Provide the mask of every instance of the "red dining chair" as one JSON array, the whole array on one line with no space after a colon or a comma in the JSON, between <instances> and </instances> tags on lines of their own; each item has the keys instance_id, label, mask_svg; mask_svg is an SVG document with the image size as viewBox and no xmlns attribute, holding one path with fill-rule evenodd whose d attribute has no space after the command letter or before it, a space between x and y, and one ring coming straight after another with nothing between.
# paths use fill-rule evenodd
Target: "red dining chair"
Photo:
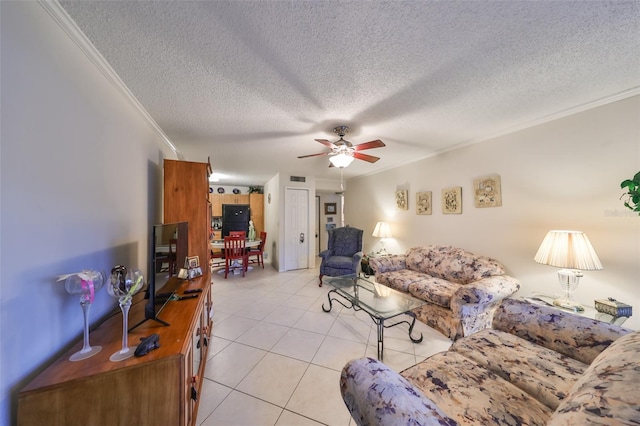
<instances>
[{"instance_id":1,"label":"red dining chair","mask_svg":"<svg viewBox=\"0 0 640 426\"><path fill-rule=\"evenodd\" d=\"M230 269L232 269L233 262L242 261L242 274L243 278L247 269L248 260L246 252L246 239L242 236L225 236L224 239L225 271L225 279L226 279Z\"/></svg>"},{"instance_id":2,"label":"red dining chair","mask_svg":"<svg viewBox=\"0 0 640 426\"><path fill-rule=\"evenodd\" d=\"M260 234L260 242L258 246L254 248L249 248L247 251L248 263L256 263L264 269L264 263L263 258L264 248L267 236L266 232L262 231ZM257 257L254 259L249 259L253 256Z\"/></svg>"}]
</instances>

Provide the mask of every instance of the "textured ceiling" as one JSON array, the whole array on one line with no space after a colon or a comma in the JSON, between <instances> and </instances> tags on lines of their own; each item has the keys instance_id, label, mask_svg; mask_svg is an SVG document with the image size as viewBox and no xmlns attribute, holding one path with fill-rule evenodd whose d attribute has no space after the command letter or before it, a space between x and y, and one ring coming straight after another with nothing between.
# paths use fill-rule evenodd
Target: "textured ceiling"
<instances>
[{"instance_id":1,"label":"textured ceiling","mask_svg":"<svg viewBox=\"0 0 640 426\"><path fill-rule=\"evenodd\" d=\"M223 184L262 184L277 172L331 179L339 178L339 170L328 167L328 157L295 158L327 149L313 139L338 140L332 128L344 123L353 129L346 139L356 144L379 138L388 146L364 152L382 158L375 165L357 160L344 171L345 178L366 174L420 159L455 146L478 141L579 106L640 88L640 2L502 1L231 1L63 1L59 2L188 161L204 161L210 155L214 171L229 176Z\"/></svg>"}]
</instances>

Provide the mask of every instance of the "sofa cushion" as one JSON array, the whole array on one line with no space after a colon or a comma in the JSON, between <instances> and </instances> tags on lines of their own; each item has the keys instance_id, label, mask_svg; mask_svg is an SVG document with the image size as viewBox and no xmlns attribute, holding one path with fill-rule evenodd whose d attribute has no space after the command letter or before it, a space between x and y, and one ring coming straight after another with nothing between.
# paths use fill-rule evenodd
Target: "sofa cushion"
<instances>
[{"instance_id":1,"label":"sofa cushion","mask_svg":"<svg viewBox=\"0 0 640 426\"><path fill-rule=\"evenodd\" d=\"M640 351L640 330L619 338L614 342L594 360L583 376L578 379L568 396L561 404L551 418L550 425L584 425L588 424L597 425L613 424L636 425L640 423L640 365L638 358Z\"/></svg>"},{"instance_id":2,"label":"sofa cushion","mask_svg":"<svg viewBox=\"0 0 640 426\"><path fill-rule=\"evenodd\" d=\"M449 349L455 351L469 358L500 376L531 395L551 409L555 410L568 393L575 382L585 371L588 365L510 334L498 330L486 329L457 341Z\"/></svg>"},{"instance_id":3,"label":"sofa cushion","mask_svg":"<svg viewBox=\"0 0 640 426\"><path fill-rule=\"evenodd\" d=\"M590 319L551 307L533 304L524 300L508 298L503 300L494 314L492 328L513 334L519 337L561 353L586 364L591 364L594 359L615 340L624 335L628 334L630 330L603 322ZM527 322L523 322L522 318L527 318Z\"/></svg>"},{"instance_id":4,"label":"sofa cushion","mask_svg":"<svg viewBox=\"0 0 640 426\"><path fill-rule=\"evenodd\" d=\"M423 272L435 277L461 284L465 284L471 282L479 280L486 277L497 275L501 275L505 273L504 267L496 260L485 256L478 256L461 248L437 246L414 247L408 250L406 256L406 264L408 269Z\"/></svg>"},{"instance_id":5,"label":"sofa cushion","mask_svg":"<svg viewBox=\"0 0 640 426\"><path fill-rule=\"evenodd\" d=\"M525 392L473 361L454 351L450 351L437 354L418 364L399 373L418 388L445 413L460 424L529 425L541 425L546 423L553 411Z\"/></svg>"},{"instance_id":6,"label":"sofa cushion","mask_svg":"<svg viewBox=\"0 0 640 426\"><path fill-rule=\"evenodd\" d=\"M415 282L424 279L425 275L422 273L405 269L387 272L376 275L376 281L394 289L405 292L408 292L409 286Z\"/></svg>"},{"instance_id":7,"label":"sofa cushion","mask_svg":"<svg viewBox=\"0 0 640 426\"><path fill-rule=\"evenodd\" d=\"M411 283L408 287L408 292L416 298L430 302L437 305L449 308L451 304L451 300L453 296L460 287L460 284L427 275L422 275L422 279L416 282Z\"/></svg>"}]
</instances>

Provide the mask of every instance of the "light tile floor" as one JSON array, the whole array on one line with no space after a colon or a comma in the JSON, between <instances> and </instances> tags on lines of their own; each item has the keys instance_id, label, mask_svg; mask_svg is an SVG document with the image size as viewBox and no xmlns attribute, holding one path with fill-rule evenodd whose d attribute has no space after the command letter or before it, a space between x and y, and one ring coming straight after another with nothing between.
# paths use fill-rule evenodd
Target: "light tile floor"
<instances>
[{"instance_id":1,"label":"light tile floor","mask_svg":"<svg viewBox=\"0 0 640 426\"><path fill-rule=\"evenodd\" d=\"M196 425L206 426L311 425L354 425L338 390L341 369L348 360L365 356L376 357L377 343L375 327L366 313L353 311L334 303L331 313L325 313L321 307L327 300L328 286L318 287L318 268L278 273L267 263L264 268L255 268L244 276L231 274L227 279L217 273L213 274L214 323ZM416 345L408 339L408 326L404 324L385 330L384 362L396 371L400 371L433 354L448 349L452 341L422 323L416 322L415 332L424 334L424 341Z\"/></svg>"}]
</instances>

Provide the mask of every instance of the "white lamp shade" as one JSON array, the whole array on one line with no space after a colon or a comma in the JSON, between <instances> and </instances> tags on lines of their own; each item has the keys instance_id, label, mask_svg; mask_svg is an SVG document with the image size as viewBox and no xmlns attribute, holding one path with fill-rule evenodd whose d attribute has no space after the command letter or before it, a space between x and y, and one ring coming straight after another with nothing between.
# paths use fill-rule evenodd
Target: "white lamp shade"
<instances>
[{"instance_id":1,"label":"white lamp shade","mask_svg":"<svg viewBox=\"0 0 640 426\"><path fill-rule=\"evenodd\" d=\"M534 260L539 263L562 268L585 270L598 270L603 269L602 265L586 234L580 231L552 230L547 233L536 254Z\"/></svg>"},{"instance_id":2,"label":"white lamp shade","mask_svg":"<svg viewBox=\"0 0 640 426\"><path fill-rule=\"evenodd\" d=\"M335 167L342 168L349 166L354 159L353 155L349 155L345 153L341 153L336 155L330 156L329 160Z\"/></svg>"},{"instance_id":3,"label":"white lamp shade","mask_svg":"<svg viewBox=\"0 0 640 426\"><path fill-rule=\"evenodd\" d=\"M373 237L384 238L391 238L392 234L389 226L388 223L384 222L378 222L376 225L372 235Z\"/></svg>"}]
</instances>

